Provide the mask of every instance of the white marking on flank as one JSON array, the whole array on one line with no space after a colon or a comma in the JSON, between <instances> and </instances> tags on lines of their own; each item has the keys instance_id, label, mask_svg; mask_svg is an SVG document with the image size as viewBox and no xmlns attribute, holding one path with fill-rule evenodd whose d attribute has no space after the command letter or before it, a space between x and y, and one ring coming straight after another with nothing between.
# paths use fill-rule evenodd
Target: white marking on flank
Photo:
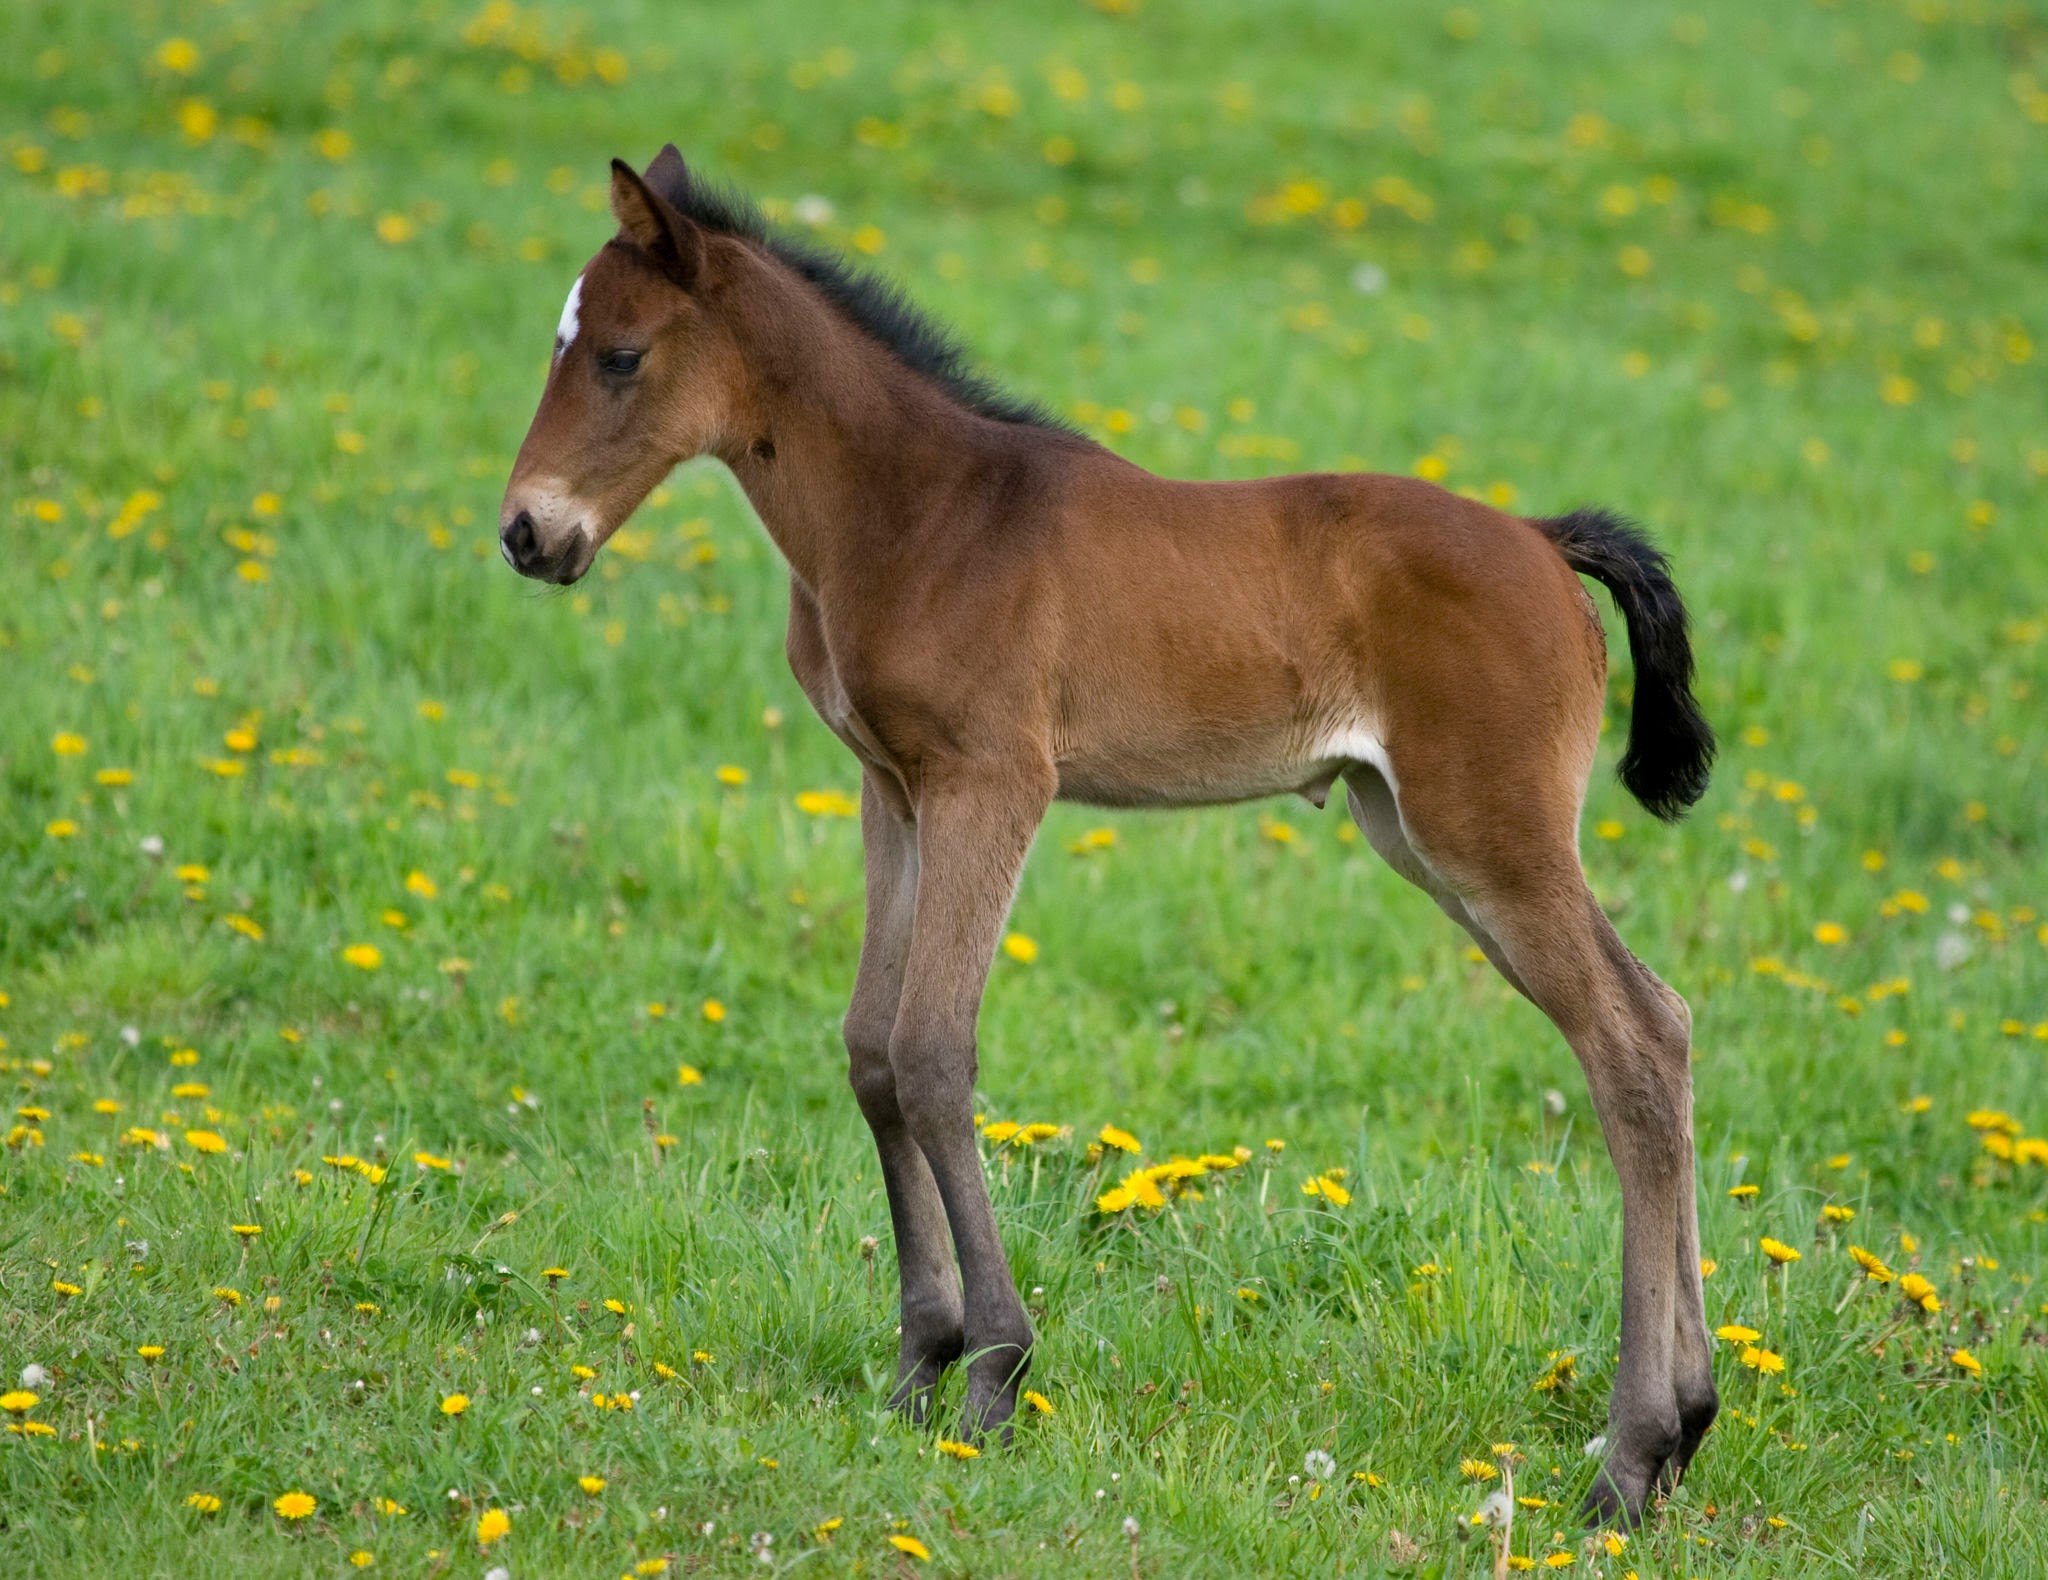
<instances>
[{"instance_id":1,"label":"white marking on flank","mask_svg":"<svg viewBox=\"0 0 2048 1580\"><path fill-rule=\"evenodd\" d=\"M1339 761L1360 762L1368 764L1380 772L1398 795L1398 786L1384 745L1376 734L1362 725L1355 725L1331 731L1317 740L1311 748L1311 759L1318 762Z\"/></svg>"},{"instance_id":2,"label":"white marking on flank","mask_svg":"<svg viewBox=\"0 0 2048 1580\"><path fill-rule=\"evenodd\" d=\"M579 313L581 289L583 280L579 273L566 299L558 325L555 348L557 358L572 346L580 328Z\"/></svg>"}]
</instances>

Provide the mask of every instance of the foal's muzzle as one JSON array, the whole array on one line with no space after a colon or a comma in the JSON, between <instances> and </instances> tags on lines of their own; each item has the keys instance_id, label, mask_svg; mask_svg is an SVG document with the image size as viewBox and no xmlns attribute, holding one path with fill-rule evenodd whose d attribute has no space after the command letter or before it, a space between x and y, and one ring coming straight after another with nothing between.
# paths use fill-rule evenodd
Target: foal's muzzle
<instances>
[{"instance_id":1,"label":"foal's muzzle","mask_svg":"<svg viewBox=\"0 0 2048 1580\"><path fill-rule=\"evenodd\" d=\"M501 551L508 564L523 576L567 586L576 581L588 567L587 538L580 527L571 532L558 552L550 555L543 550L533 518L528 510L521 509L501 531Z\"/></svg>"}]
</instances>

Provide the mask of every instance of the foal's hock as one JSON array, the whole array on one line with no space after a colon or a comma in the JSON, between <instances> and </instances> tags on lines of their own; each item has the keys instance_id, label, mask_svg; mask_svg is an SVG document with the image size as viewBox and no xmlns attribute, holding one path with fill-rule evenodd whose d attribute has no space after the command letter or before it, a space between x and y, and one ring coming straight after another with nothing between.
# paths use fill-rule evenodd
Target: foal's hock
<instances>
[{"instance_id":1,"label":"foal's hock","mask_svg":"<svg viewBox=\"0 0 2048 1580\"><path fill-rule=\"evenodd\" d=\"M1656 815L1675 819L1704 792L1714 741L1693 700L1686 615L1663 558L1634 526L1598 509L1526 521L1407 477L1319 474L1216 484L1155 477L968 372L956 344L891 288L769 228L743 199L696 181L670 146L641 175L614 161L611 204L620 226L570 287L542 400L514 466L500 517L503 554L522 575L569 584L674 464L707 453L731 468L791 570L787 655L806 696L861 764L867 924L845 1032L851 1083L880 1153L899 1256L903 1318L896 1404L921 1421L945 1366L967 1356L969 1433L1006 1435L1033 1340L991 1213L972 1118L977 1019L987 972L1035 830L1055 798L1129 807L1186 806L1297 792L1320 804L1338 779L1372 847L1467 931L1507 980L1551 1018L1581 1061L1624 1195L1621 1344L1604 1464L1587 1501L1593 1517L1637 1519L1654 1488L1682 1474L1718 1409L1700 1284L1687 1005L1626 949L1584 882L1576 833L1605 697L1605 642L1580 572L1605 584L1624 616L1636 679L1623 782Z\"/></svg>"}]
</instances>

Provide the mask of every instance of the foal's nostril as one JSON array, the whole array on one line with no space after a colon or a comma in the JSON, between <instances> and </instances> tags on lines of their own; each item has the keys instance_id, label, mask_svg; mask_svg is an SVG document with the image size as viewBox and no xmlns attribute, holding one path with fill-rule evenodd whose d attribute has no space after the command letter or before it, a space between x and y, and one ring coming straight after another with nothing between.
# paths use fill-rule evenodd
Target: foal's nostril
<instances>
[{"instance_id":1,"label":"foal's nostril","mask_svg":"<svg viewBox=\"0 0 2048 1580\"><path fill-rule=\"evenodd\" d=\"M537 539L532 518L529 512L521 510L503 532L502 541L508 557L515 569L525 569L533 560L537 552Z\"/></svg>"}]
</instances>

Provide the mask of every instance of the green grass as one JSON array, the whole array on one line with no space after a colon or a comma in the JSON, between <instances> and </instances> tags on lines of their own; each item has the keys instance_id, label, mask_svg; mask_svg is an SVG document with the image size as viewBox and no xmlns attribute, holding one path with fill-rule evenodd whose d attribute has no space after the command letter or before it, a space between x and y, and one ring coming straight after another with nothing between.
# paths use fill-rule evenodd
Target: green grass
<instances>
[{"instance_id":1,"label":"green grass","mask_svg":"<svg viewBox=\"0 0 2048 1580\"><path fill-rule=\"evenodd\" d=\"M1604 1572L1664 1576L2042 1574L2048 1169L1994 1157L1965 1117L1987 1107L2048 1128L2048 861L2040 808L2048 483L2048 17L2019 3L1392 5L920 8L901 3L481 12L449 4L25 4L0 18L0 783L0 1066L24 1114L0 1158L0 1385L38 1365L44 1436L0 1436L0 1531L13 1573L302 1575L372 1572L614 1576L645 1560L738 1575L764 1530L777 1573L1107 1576L1160 1576L1354 1573L1486 1573L1460 1460L1519 1445L1517 1554L1567 1551L1612 1368L1618 1308L1616 1191L1569 1052L1335 817L1277 805L1143 819L1057 809L1016 908L1037 961L998 960L982 1025L987 1114L1073 1127L1031 1151L989 1148L999 1217L1042 1338L1033 1379L1054 1405L1006 1451L959 1463L882 1410L895 1344L887 1215L836 1037L859 941L858 831L794 798L856 781L781 661L782 569L725 476L679 472L580 589L544 597L497 562L494 511L569 279L605 236L605 161L664 141L779 207L825 195L833 244L862 239L999 374L1159 471L1214 477L1333 465L1423 470L1534 512L1604 501L1652 523L1696 612L1704 699L1726 742L1716 789L1683 828L1655 826L1601 770L1588 803L1587 867L1627 938L1694 1005L1710 1318L1761 1329L1782 1378L1720 1358L1727 1410L1686 1487ZM1151 1160L1245 1145L1253 1160L1161 1213L1099 1221L1086 1145L1105 1122L1135 1130ZM1857 1276L1850 1240L1939 1287L1938 1317ZM1303 1196L1304 1179L1343 1166L1347 1207ZM480 1555L476 1516L510 1510L512 1534ZM320 1507L288 1529L270 1502L297 1488ZM1558 1352L1576 1359L1572 1388L1533 1389ZM1760 1234L1806 1253L1769 1273Z\"/></svg>"}]
</instances>

